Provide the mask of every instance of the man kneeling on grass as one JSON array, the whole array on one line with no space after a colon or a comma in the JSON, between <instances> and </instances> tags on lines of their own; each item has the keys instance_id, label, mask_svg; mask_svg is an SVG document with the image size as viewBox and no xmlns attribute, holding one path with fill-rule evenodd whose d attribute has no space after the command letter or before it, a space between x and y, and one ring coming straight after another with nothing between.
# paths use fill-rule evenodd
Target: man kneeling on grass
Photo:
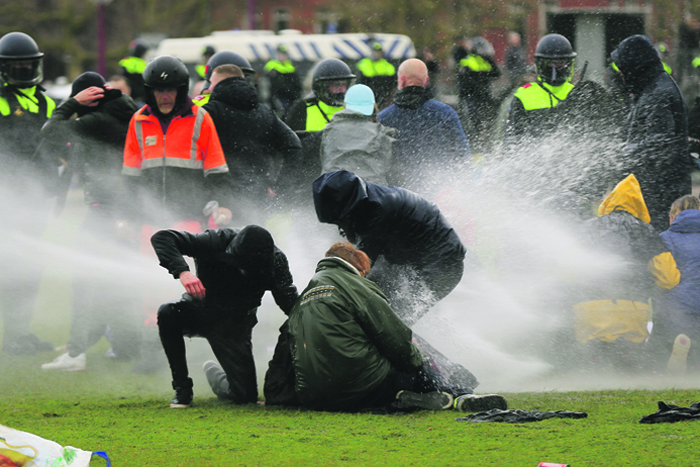
<instances>
[{"instance_id":1,"label":"man kneeling on grass","mask_svg":"<svg viewBox=\"0 0 700 467\"><path fill-rule=\"evenodd\" d=\"M346 242L334 244L317 266L316 273L289 314L287 337L280 339L280 343L288 342L294 374L294 386L299 404L317 410L340 411L355 411L368 408L391 406L395 409L419 409L440 410L454 407L466 411L476 411L507 407L506 399L499 395L474 396L469 388L457 388L448 386L443 378L427 365L420 351L412 342L412 331L394 312L376 284L364 277L370 272L370 261L365 253ZM268 392L270 372L266 381L266 403L270 403L273 395ZM274 357L279 357L279 346ZM275 358L269 367L274 368Z\"/></svg>"},{"instance_id":2,"label":"man kneeling on grass","mask_svg":"<svg viewBox=\"0 0 700 467\"><path fill-rule=\"evenodd\" d=\"M206 338L220 364L212 361L204 363L204 369L213 392L221 399L238 404L255 403L258 397L257 381L252 349L252 330L257 322L257 309L265 292L270 289L278 306L287 314L298 297L286 256L275 246L271 234L262 227L251 225L241 230L224 228L199 234L170 230L162 230L153 235L151 241L161 265L183 284L187 292L180 301L163 304L158 311L158 325L160 337L170 366L176 395L170 404L170 408L185 408L191 405L193 398L193 384L188 372L184 336L198 336ZM197 275L191 273L183 255L194 257Z\"/></svg>"}]
</instances>

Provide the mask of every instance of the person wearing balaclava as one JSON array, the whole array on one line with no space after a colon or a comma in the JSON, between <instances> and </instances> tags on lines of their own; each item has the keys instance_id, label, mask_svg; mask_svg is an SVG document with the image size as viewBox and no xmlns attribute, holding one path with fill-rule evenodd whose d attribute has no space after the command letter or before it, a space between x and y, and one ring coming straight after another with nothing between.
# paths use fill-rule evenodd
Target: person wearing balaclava
<instances>
[{"instance_id":1,"label":"person wearing balaclava","mask_svg":"<svg viewBox=\"0 0 700 467\"><path fill-rule=\"evenodd\" d=\"M130 119L138 108L131 98L118 90L110 89L101 74L86 71L73 82L70 97L57 108L42 129L42 137L68 148L68 156L63 169L61 194L64 200L73 175L78 174L83 188L84 200L88 207L82 226L78 246L82 257L88 257L97 262L117 259L120 251L113 243L117 240L116 222L123 210L121 203L124 198L124 177L121 173L123 148ZM120 359L132 359L138 355L139 334L134 304L126 298L127 293L115 290L110 277L95 278L94 272L84 265L76 266L73 287L73 306L71 330L66 352L58 356L53 362L42 365L43 370L84 370L86 366L86 350L103 336L107 325L111 328L113 354Z\"/></svg>"},{"instance_id":2,"label":"person wearing balaclava","mask_svg":"<svg viewBox=\"0 0 700 467\"><path fill-rule=\"evenodd\" d=\"M173 378L172 385L176 393L170 408L185 408L191 406L193 398L193 386L187 364L184 336L199 336L207 339L219 363L209 361L204 364L204 371L213 392L221 399L237 404L256 403L258 396L257 381L251 341L253 328L257 322L257 310L266 291L271 291L276 303L284 313L288 315L298 296L285 254L275 246L273 238L267 230L256 225L250 225L240 230L224 228L197 234L173 230L162 230L152 235L151 242L162 266L181 282L186 291L181 300L164 304L158 309L158 326L160 338L168 360ZM195 258L196 274L192 274L183 256Z\"/></svg>"},{"instance_id":3,"label":"person wearing balaclava","mask_svg":"<svg viewBox=\"0 0 700 467\"><path fill-rule=\"evenodd\" d=\"M655 47L648 37L641 35L634 35L622 41L610 55L623 79L626 88L633 96L632 108L626 122L625 137L626 141L621 159L624 176L633 173L638 180L651 218L651 223L659 232L669 228L668 212L672 203L682 196L691 193L691 159L688 154L688 137L687 108L677 84L671 76L665 71Z\"/></svg>"}]
</instances>

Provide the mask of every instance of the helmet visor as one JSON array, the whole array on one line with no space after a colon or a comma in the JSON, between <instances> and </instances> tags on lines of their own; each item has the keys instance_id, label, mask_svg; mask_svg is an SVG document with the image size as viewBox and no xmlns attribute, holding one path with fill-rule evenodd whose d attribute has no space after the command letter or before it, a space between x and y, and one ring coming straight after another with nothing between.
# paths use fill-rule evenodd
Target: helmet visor
<instances>
[{"instance_id":1,"label":"helmet visor","mask_svg":"<svg viewBox=\"0 0 700 467\"><path fill-rule=\"evenodd\" d=\"M6 77L11 84L22 86L33 86L37 84L41 81L43 74L42 59L34 59L32 60L16 60L10 61L5 65L4 69Z\"/></svg>"},{"instance_id":2,"label":"helmet visor","mask_svg":"<svg viewBox=\"0 0 700 467\"><path fill-rule=\"evenodd\" d=\"M572 78L573 74L573 65L574 61L571 59L537 59L538 75L543 81L554 86L558 86L563 84Z\"/></svg>"},{"instance_id":3,"label":"helmet visor","mask_svg":"<svg viewBox=\"0 0 700 467\"><path fill-rule=\"evenodd\" d=\"M352 80L348 79L342 80L328 80L322 82L322 94L319 96L326 104L334 106L343 106L345 95L350 85Z\"/></svg>"}]
</instances>

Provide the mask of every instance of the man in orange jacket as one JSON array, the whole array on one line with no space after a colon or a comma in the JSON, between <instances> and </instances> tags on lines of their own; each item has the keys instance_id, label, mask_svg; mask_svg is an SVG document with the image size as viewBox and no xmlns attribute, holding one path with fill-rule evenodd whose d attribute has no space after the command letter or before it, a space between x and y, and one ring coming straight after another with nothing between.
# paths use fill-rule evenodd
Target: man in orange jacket
<instances>
[{"instance_id":1,"label":"man in orange jacket","mask_svg":"<svg viewBox=\"0 0 700 467\"><path fill-rule=\"evenodd\" d=\"M232 214L228 208L218 206L232 206L230 190L229 171L213 121L206 110L193 104L188 95L190 78L187 69L179 59L168 55L155 58L145 68L146 105L134 114L130 123L125 146L123 171L132 186L131 195L139 195L132 202L131 220L141 225L141 252L153 256L149 238L158 230L168 228L199 234L206 225L205 215L211 215L212 227L224 226L230 222ZM146 335L142 347L142 361L133 371L148 373L165 367L163 355L157 338ZM157 307L166 297L157 297L149 286L145 305L147 330L155 329Z\"/></svg>"}]
</instances>

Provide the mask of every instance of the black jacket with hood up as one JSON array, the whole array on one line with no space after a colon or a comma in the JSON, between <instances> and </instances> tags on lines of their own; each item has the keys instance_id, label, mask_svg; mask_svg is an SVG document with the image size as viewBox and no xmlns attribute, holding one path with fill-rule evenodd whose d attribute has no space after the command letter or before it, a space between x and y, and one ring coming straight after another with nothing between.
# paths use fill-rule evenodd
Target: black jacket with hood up
<instances>
[{"instance_id":1,"label":"black jacket with hood up","mask_svg":"<svg viewBox=\"0 0 700 467\"><path fill-rule=\"evenodd\" d=\"M114 205L124 198L125 190L125 181L122 173L124 146L130 120L138 109L133 99L117 90L111 89L105 91L104 96L96 107L89 107L79 104L74 98L70 98L57 107L42 129L42 136L64 145L70 143L70 158L68 162L80 176L84 185L84 197L87 204L101 204ZM70 119L75 113L78 118Z\"/></svg>"},{"instance_id":2,"label":"black jacket with hood up","mask_svg":"<svg viewBox=\"0 0 700 467\"><path fill-rule=\"evenodd\" d=\"M252 194L264 195L266 188L274 186L281 163L280 157L284 160L294 159L302 146L298 137L268 106L259 103L256 89L243 78L231 77L223 80L216 85L209 101L204 107L209 113L216 127L233 183L236 188L252 190Z\"/></svg>"},{"instance_id":3,"label":"black jacket with hood up","mask_svg":"<svg viewBox=\"0 0 700 467\"><path fill-rule=\"evenodd\" d=\"M286 315L290 312L298 296L285 254L275 246L271 236L262 227L251 225L241 230L228 228L206 231L200 234L192 234L184 231L162 230L152 236L151 242L162 266L168 270L176 279L181 273L190 269L183 256L189 256L195 259L196 273L206 290L204 307L244 314L260 305L265 291L270 290L277 304ZM246 275L241 274L240 269L246 270Z\"/></svg>"},{"instance_id":4,"label":"black jacket with hood up","mask_svg":"<svg viewBox=\"0 0 700 467\"><path fill-rule=\"evenodd\" d=\"M313 182L313 194L316 213L320 222L338 225L345 233L348 239L368 255L373 262L380 256L390 263L421 268L427 265L446 261L451 263L464 260L466 250L455 231L448 223L435 204L416 194L403 188L383 186L364 181L351 172L342 170L324 174Z\"/></svg>"},{"instance_id":5,"label":"black jacket with hood up","mask_svg":"<svg viewBox=\"0 0 700 467\"><path fill-rule=\"evenodd\" d=\"M687 109L681 93L675 81L665 70L651 41L644 35L634 35L624 40L612 54L612 58L623 76L627 88L634 96L633 106L626 125L625 174L633 173L638 178L651 218L651 224L659 231L665 230L669 224L668 211L673 201L682 196L691 193L691 162L688 151Z\"/></svg>"}]
</instances>

